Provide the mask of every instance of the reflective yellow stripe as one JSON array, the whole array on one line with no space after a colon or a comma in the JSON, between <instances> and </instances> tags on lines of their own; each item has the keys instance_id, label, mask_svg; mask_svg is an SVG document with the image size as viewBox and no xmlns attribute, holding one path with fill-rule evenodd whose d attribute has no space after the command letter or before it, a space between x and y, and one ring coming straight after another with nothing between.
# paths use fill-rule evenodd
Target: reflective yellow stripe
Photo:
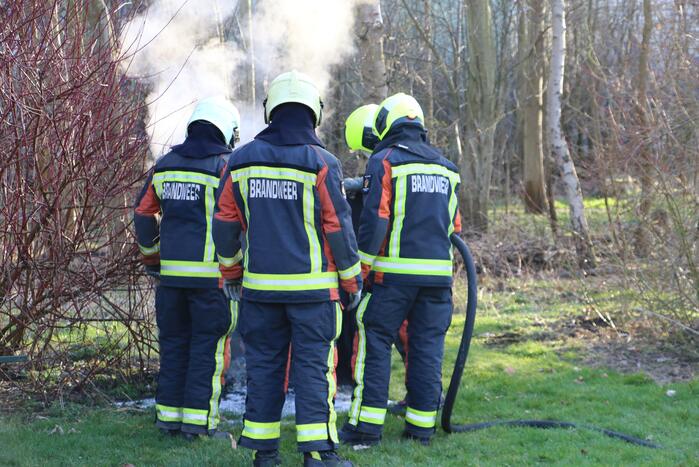
<instances>
[{"instance_id":1,"label":"reflective yellow stripe","mask_svg":"<svg viewBox=\"0 0 699 467\"><path fill-rule=\"evenodd\" d=\"M219 187L219 178L214 176L194 172L180 171L166 171L154 174L153 179L153 184L158 186L158 189L161 189L164 182L179 182L200 184L214 188Z\"/></svg>"},{"instance_id":2,"label":"reflective yellow stripe","mask_svg":"<svg viewBox=\"0 0 699 467\"><path fill-rule=\"evenodd\" d=\"M315 202L314 185L305 185L303 192L303 208L304 224L309 244L309 253L310 257L311 273L316 273L322 271L322 260L320 244L316 228L315 217Z\"/></svg>"},{"instance_id":3,"label":"reflective yellow stripe","mask_svg":"<svg viewBox=\"0 0 699 467\"><path fill-rule=\"evenodd\" d=\"M328 425L329 429L329 438L335 443L339 442L336 425L337 415L335 410L333 401L336 393L336 382L334 373L335 369L335 344L340 335L342 328L342 312L339 303L335 302L335 330L334 337L330 344L328 353L326 378L328 383L328 396L327 401L329 409Z\"/></svg>"},{"instance_id":4,"label":"reflective yellow stripe","mask_svg":"<svg viewBox=\"0 0 699 467\"><path fill-rule=\"evenodd\" d=\"M320 290L338 287L337 273L333 272L298 274L261 274L245 272L243 278L243 287L251 290L276 291L313 290Z\"/></svg>"},{"instance_id":5,"label":"reflective yellow stripe","mask_svg":"<svg viewBox=\"0 0 699 467\"><path fill-rule=\"evenodd\" d=\"M393 224L392 231L390 236L389 251L389 255L395 257L400 256L400 238L406 211L405 207L407 195L407 177L401 177L396 180L395 187L396 198L394 203Z\"/></svg>"},{"instance_id":6,"label":"reflective yellow stripe","mask_svg":"<svg viewBox=\"0 0 699 467\"><path fill-rule=\"evenodd\" d=\"M352 404L349 413L349 423L356 426L359 422L360 410L362 402L364 383L364 374L366 354L366 335L363 320L364 314L371 298L371 293L367 293L361 302L357 311L356 319L358 326L358 347L354 375L354 379L356 384L354 392Z\"/></svg>"},{"instance_id":7,"label":"reflective yellow stripe","mask_svg":"<svg viewBox=\"0 0 699 467\"><path fill-rule=\"evenodd\" d=\"M437 411L432 411L428 412L424 411L421 411L408 407L406 413L405 420L413 425L424 428L432 428L435 426L436 422Z\"/></svg>"},{"instance_id":8,"label":"reflective yellow stripe","mask_svg":"<svg viewBox=\"0 0 699 467\"><path fill-rule=\"evenodd\" d=\"M392 178L401 177L406 177L410 175L441 175L448 178L453 187L460 182L460 175L456 172L452 171L445 167L437 164L428 164L413 163L392 167Z\"/></svg>"},{"instance_id":9,"label":"reflective yellow stripe","mask_svg":"<svg viewBox=\"0 0 699 467\"><path fill-rule=\"evenodd\" d=\"M215 200L214 197L214 188L210 187L206 187L205 192L205 205L206 225L205 248L203 260L205 262L211 262L215 261L214 253L215 249L212 234L212 226L214 211Z\"/></svg>"},{"instance_id":10,"label":"reflective yellow stripe","mask_svg":"<svg viewBox=\"0 0 699 467\"><path fill-rule=\"evenodd\" d=\"M218 262L222 265L226 267L230 267L240 262L243 258L242 250L239 250L235 255L233 258L228 258L224 257L219 254L217 255L218 257Z\"/></svg>"},{"instance_id":11,"label":"reflective yellow stripe","mask_svg":"<svg viewBox=\"0 0 699 467\"><path fill-rule=\"evenodd\" d=\"M371 255L360 250L358 252L360 259L361 263L372 265L376 257L375 255Z\"/></svg>"},{"instance_id":12,"label":"reflective yellow stripe","mask_svg":"<svg viewBox=\"0 0 699 467\"><path fill-rule=\"evenodd\" d=\"M406 258L384 257L377 257L373 269L378 272L412 275L447 276L452 277L452 260L433 260Z\"/></svg>"},{"instance_id":13,"label":"reflective yellow stripe","mask_svg":"<svg viewBox=\"0 0 699 467\"><path fill-rule=\"evenodd\" d=\"M366 406L362 406L360 411L359 420L363 422L380 425L384 424L385 416L387 411L386 409L376 408Z\"/></svg>"},{"instance_id":14,"label":"reflective yellow stripe","mask_svg":"<svg viewBox=\"0 0 699 467\"><path fill-rule=\"evenodd\" d=\"M219 403L221 392L221 379L224 368L225 350L227 339L235 327L237 320L238 306L238 302L234 301L229 301L229 310L231 317L231 323L226 333L218 340L215 355L215 370L212 377L212 394L209 403L208 430L216 428L220 420L219 411Z\"/></svg>"},{"instance_id":15,"label":"reflective yellow stripe","mask_svg":"<svg viewBox=\"0 0 699 467\"><path fill-rule=\"evenodd\" d=\"M297 442L323 441L328 439L328 425L324 423L317 423L313 424L305 424L297 425Z\"/></svg>"},{"instance_id":16,"label":"reflective yellow stripe","mask_svg":"<svg viewBox=\"0 0 699 467\"><path fill-rule=\"evenodd\" d=\"M217 278L221 277L217 262L180 261L166 260L161 260L161 270L160 272L162 276L188 277L209 278Z\"/></svg>"},{"instance_id":17,"label":"reflective yellow stripe","mask_svg":"<svg viewBox=\"0 0 699 467\"><path fill-rule=\"evenodd\" d=\"M245 179L254 177L258 178L281 179L296 181L302 183L315 185L317 176L314 174L290 168L280 167L276 167L254 166L235 170L231 172L232 181L237 182L241 181Z\"/></svg>"},{"instance_id":18,"label":"reflective yellow stripe","mask_svg":"<svg viewBox=\"0 0 699 467\"><path fill-rule=\"evenodd\" d=\"M247 178L241 178L239 181L239 188L241 191L247 225L250 226L251 220L249 205L247 200L248 196L249 187ZM250 244L249 237L249 233L250 229L248 227L245 232L245 246L244 263L244 267L247 271L249 260L249 255L248 255Z\"/></svg>"},{"instance_id":19,"label":"reflective yellow stripe","mask_svg":"<svg viewBox=\"0 0 699 467\"><path fill-rule=\"evenodd\" d=\"M207 425L208 411L206 410L185 408L183 410L182 422L188 424L205 426Z\"/></svg>"},{"instance_id":20,"label":"reflective yellow stripe","mask_svg":"<svg viewBox=\"0 0 699 467\"><path fill-rule=\"evenodd\" d=\"M242 432L242 436L252 439L262 440L275 439L280 437L280 422L260 423L262 422L252 422L248 420L244 420L244 427Z\"/></svg>"},{"instance_id":21,"label":"reflective yellow stripe","mask_svg":"<svg viewBox=\"0 0 699 467\"><path fill-rule=\"evenodd\" d=\"M395 189L396 197L394 202L393 227L390 235L389 252L389 256L394 257L400 257L400 238L406 211L405 205L407 196L407 181L409 176L414 175L440 175L448 178L450 183L451 193L449 201L449 208L450 220L449 235L454 232L453 219L456 212L457 204L455 189L456 185L460 183L460 174L438 164L428 164L413 163L392 167L392 176L395 180Z\"/></svg>"},{"instance_id":22,"label":"reflective yellow stripe","mask_svg":"<svg viewBox=\"0 0 699 467\"><path fill-rule=\"evenodd\" d=\"M158 420L165 422L173 422L178 423L182 421L182 417L183 409L180 407L174 407L156 404L156 416Z\"/></svg>"},{"instance_id":23,"label":"reflective yellow stripe","mask_svg":"<svg viewBox=\"0 0 699 467\"><path fill-rule=\"evenodd\" d=\"M361 274L361 265L359 261L348 269L338 271L340 278L344 280L351 279L360 274Z\"/></svg>"},{"instance_id":24,"label":"reflective yellow stripe","mask_svg":"<svg viewBox=\"0 0 699 467\"><path fill-rule=\"evenodd\" d=\"M147 256L159 253L160 249L160 245L161 244L157 243L154 246L150 247L146 247L140 244L138 244L139 249L142 254Z\"/></svg>"}]
</instances>

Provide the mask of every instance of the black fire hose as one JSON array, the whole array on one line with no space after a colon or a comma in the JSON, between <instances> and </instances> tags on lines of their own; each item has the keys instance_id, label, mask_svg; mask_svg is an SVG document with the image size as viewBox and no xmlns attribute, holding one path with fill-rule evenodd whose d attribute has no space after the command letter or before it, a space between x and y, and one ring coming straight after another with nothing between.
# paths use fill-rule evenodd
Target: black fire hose
<instances>
[{"instance_id":1,"label":"black fire hose","mask_svg":"<svg viewBox=\"0 0 699 467\"><path fill-rule=\"evenodd\" d=\"M546 429L557 428L583 428L595 431L610 437L634 444L651 448L659 448L658 445L639 438L614 431L589 425L555 420L497 420L471 424L457 425L452 424L451 417L467 359L474 328L477 304L477 277L475 265L470 251L466 243L458 235L452 235L451 239L453 244L462 256L467 274L468 287L466 313L466 320L454 368L446 395L442 411L441 424L444 431L448 433L456 433L469 432L497 426L526 427Z\"/></svg>"}]
</instances>

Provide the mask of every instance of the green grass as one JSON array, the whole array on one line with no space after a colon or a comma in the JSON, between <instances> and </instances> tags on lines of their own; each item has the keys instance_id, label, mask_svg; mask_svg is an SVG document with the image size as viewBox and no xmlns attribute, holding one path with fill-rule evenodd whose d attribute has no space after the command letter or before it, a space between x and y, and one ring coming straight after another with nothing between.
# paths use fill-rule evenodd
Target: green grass
<instances>
[{"instance_id":1,"label":"green grass","mask_svg":"<svg viewBox=\"0 0 699 467\"><path fill-rule=\"evenodd\" d=\"M568 349L562 359L556 343L525 340L505 346L486 346L485 333L515 332L527 336L539 329L537 323L553 321L564 315L582 314L586 305L575 290L573 281L530 280L525 282L506 281L503 292L493 292L485 282L480 293L481 306L472 349L453 418L456 423L515 418L561 419L597 425L649 439L662 445L662 449L654 450L624 443L587 430L541 430L518 428L499 428L466 434L448 435L439 430L431 447L425 448L414 443L401 441L402 419L388 415L383 445L359 452L342 447L342 453L360 466L433 466L554 464L561 465L699 465L699 381L659 386L645 374L620 374L605 368L590 368L577 363L579 351ZM153 412L121 411L112 408L69 405L44 412L40 417L24 409L0 419L0 465L42 466L47 465L173 465L192 466L207 465L236 466L250 464L251 454L245 450L234 450L224 442L208 440L191 443L162 436L153 428ZM463 324L463 315L456 314L447 341L444 383L446 388ZM299 465L301 457L295 451L293 420L284 420L282 455L286 465ZM622 291L600 289L594 296L603 311L627 300ZM403 367L396 356L390 393L392 400L403 397ZM231 419L225 427L240 435L239 420ZM668 388L676 391L674 398L666 395ZM339 424L345 421L346 415L340 415Z\"/></svg>"}]
</instances>

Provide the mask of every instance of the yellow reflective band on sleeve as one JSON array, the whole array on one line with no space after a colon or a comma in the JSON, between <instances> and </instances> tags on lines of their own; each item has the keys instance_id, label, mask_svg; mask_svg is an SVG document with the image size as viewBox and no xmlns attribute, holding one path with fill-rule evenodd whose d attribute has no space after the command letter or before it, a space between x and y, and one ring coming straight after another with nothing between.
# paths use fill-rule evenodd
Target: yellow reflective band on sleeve
<instances>
[{"instance_id":1,"label":"yellow reflective band on sleeve","mask_svg":"<svg viewBox=\"0 0 699 467\"><path fill-rule=\"evenodd\" d=\"M224 370L225 348L228 336L232 333L235 328L237 322L238 306L238 301L229 301L229 310L231 317L231 323L226 333L218 340L214 358L215 358L215 369L211 380L212 394L209 403L208 428L210 430L215 429L218 425L220 420L219 411L219 404L222 386L221 378Z\"/></svg>"},{"instance_id":2,"label":"yellow reflective band on sleeve","mask_svg":"<svg viewBox=\"0 0 699 467\"><path fill-rule=\"evenodd\" d=\"M334 288L338 287L337 273L333 272L298 274L262 274L245 272L243 278L243 287L250 290L273 291L289 291L318 290Z\"/></svg>"},{"instance_id":3,"label":"yellow reflective band on sleeve","mask_svg":"<svg viewBox=\"0 0 699 467\"><path fill-rule=\"evenodd\" d=\"M443 276L451 277L453 268L451 260L434 260L390 257L377 257L373 269L378 272L412 275Z\"/></svg>"},{"instance_id":4,"label":"yellow reflective band on sleeve","mask_svg":"<svg viewBox=\"0 0 699 467\"><path fill-rule=\"evenodd\" d=\"M161 260L161 270L160 272L162 276L187 277L204 278L219 278L221 277L218 265L216 262L179 261L167 260Z\"/></svg>"},{"instance_id":5,"label":"yellow reflective band on sleeve","mask_svg":"<svg viewBox=\"0 0 699 467\"><path fill-rule=\"evenodd\" d=\"M318 237L318 233L316 229L315 214L315 202L314 185L306 184L303 190L303 208L304 224L309 244L310 263L311 267L310 272L315 273L321 272L322 268L322 260L320 243Z\"/></svg>"},{"instance_id":6,"label":"yellow reflective band on sleeve","mask_svg":"<svg viewBox=\"0 0 699 467\"><path fill-rule=\"evenodd\" d=\"M413 425L423 428L434 428L436 421L437 411L432 411L428 412L424 411L421 411L408 407L406 413L405 420Z\"/></svg>"},{"instance_id":7,"label":"yellow reflective band on sleeve","mask_svg":"<svg viewBox=\"0 0 699 467\"><path fill-rule=\"evenodd\" d=\"M361 274L361 265L359 261L348 269L338 271L341 280L346 280L351 279L360 274Z\"/></svg>"},{"instance_id":8,"label":"yellow reflective band on sleeve","mask_svg":"<svg viewBox=\"0 0 699 467\"><path fill-rule=\"evenodd\" d=\"M195 425L206 426L208 418L208 410L195 409L185 408L183 410L182 422L185 423Z\"/></svg>"},{"instance_id":9,"label":"yellow reflective band on sleeve","mask_svg":"<svg viewBox=\"0 0 699 467\"><path fill-rule=\"evenodd\" d=\"M328 439L328 425L325 423L317 423L313 424L303 424L297 425L297 442L323 441Z\"/></svg>"},{"instance_id":10,"label":"yellow reflective band on sleeve","mask_svg":"<svg viewBox=\"0 0 699 467\"><path fill-rule=\"evenodd\" d=\"M358 252L360 259L361 263L372 265L376 257L375 255L371 255L360 250Z\"/></svg>"},{"instance_id":11,"label":"yellow reflective band on sleeve","mask_svg":"<svg viewBox=\"0 0 699 467\"><path fill-rule=\"evenodd\" d=\"M180 182L201 184L213 188L218 188L220 181L218 177L195 172L179 171L167 171L154 174L153 179L153 183L159 190L164 182Z\"/></svg>"},{"instance_id":12,"label":"yellow reflective band on sleeve","mask_svg":"<svg viewBox=\"0 0 699 467\"><path fill-rule=\"evenodd\" d=\"M381 425L384 423L385 417L387 411L386 409L376 408L366 406L362 406L360 411L359 420L366 423Z\"/></svg>"},{"instance_id":13,"label":"yellow reflective band on sleeve","mask_svg":"<svg viewBox=\"0 0 699 467\"><path fill-rule=\"evenodd\" d=\"M397 258L400 254L400 239L406 212L407 184L407 177L400 177L396 180L395 187L396 197L394 203L394 214L392 231L390 235L389 250L389 255Z\"/></svg>"},{"instance_id":14,"label":"yellow reflective band on sleeve","mask_svg":"<svg viewBox=\"0 0 699 467\"><path fill-rule=\"evenodd\" d=\"M290 168L279 167L255 166L235 170L231 172L231 177L233 182L240 182L245 179L252 178L263 178L289 180L296 181L302 183L315 185L317 177L316 174L306 172Z\"/></svg>"},{"instance_id":15,"label":"yellow reflective band on sleeve","mask_svg":"<svg viewBox=\"0 0 699 467\"><path fill-rule=\"evenodd\" d=\"M173 422L177 423L182 422L183 414L183 409L180 407L172 407L159 404L156 404L156 416L158 420L165 422Z\"/></svg>"},{"instance_id":16,"label":"yellow reflective band on sleeve","mask_svg":"<svg viewBox=\"0 0 699 467\"><path fill-rule=\"evenodd\" d=\"M140 244L138 244L139 249L142 254L146 256L152 255L160 252L160 243L156 243L154 246L150 247L146 247Z\"/></svg>"},{"instance_id":17,"label":"yellow reflective band on sleeve","mask_svg":"<svg viewBox=\"0 0 699 467\"><path fill-rule=\"evenodd\" d=\"M358 327L358 346L354 374L355 388L352 402L349 413L349 423L355 426L358 425L363 395L364 381L364 374L366 354L366 338L365 327L363 321L364 314L371 298L371 293L368 293L361 302L357 311L356 319Z\"/></svg>"},{"instance_id":18,"label":"yellow reflective band on sleeve","mask_svg":"<svg viewBox=\"0 0 699 467\"><path fill-rule=\"evenodd\" d=\"M243 258L242 250L239 250L235 255L233 258L228 258L224 257L219 254L216 256L218 256L218 260L220 264L226 267L230 267L240 262Z\"/></svg>"},{"instance_id":19,"label":"yellow reflective band on sleeve","mask_svg":"<svg viewBox=\"0 0 699 467\"><path fill-rule=\"evenodd\" d=\"M280 437L280 421L276 422L263 423L259 422L253 422L248 420L244 420L244 427L241 435L250 439L263 440L276 439Z\"/></svg>"},{"instance_id":20,"label":"yellow reflective band on sleeve","mask_svg":"<svg viewBox=\"0 0 699 467\"><path fill-rule=\"evenodd\" d=\"M205 247L203 261L206 262L215 262L215 249L212 234L212 227L214 212L215 201L214 188L207 186L205 190L205 205L206 227Z\"/></svg>"}]
</instances>

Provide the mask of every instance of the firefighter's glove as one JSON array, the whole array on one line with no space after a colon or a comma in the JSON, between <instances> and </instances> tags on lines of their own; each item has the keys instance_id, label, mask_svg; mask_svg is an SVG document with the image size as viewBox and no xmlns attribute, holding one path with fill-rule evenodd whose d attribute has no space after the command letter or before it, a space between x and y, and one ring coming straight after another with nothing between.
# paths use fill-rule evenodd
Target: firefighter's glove
<instances>
[{"instance_id":1,"label":"firefighter's glove","mask_svg":"<svg viewBox=\"0 0 699 467\"><path fill-rule=\"evenodd\" d=\"M147 275L151 278L153 282L156 287L160 285L160 266L156 265L146 265L145 268Z\"/></svg>"},{"instance_id":2,"label":"firefighter's glove","mask_svg":"<svg viewBox=\"0 0 699 467\"><path fill-rule=\"evenodd\" d=\"M353 292L349 294L349 299L347 309L349 310L356 309L359 305L361 301L362 295L362 291L360 288L357 292Z\"/></svg>"},{"instance_id":3,"label":"firefighter's glove","mask_svg":"<svg viewBox=\"0 0 699 467\"><path fill-rule=\"evenodd\" d=\"M241 281L238 279L225 279L223 285L223 291L227 299L231 301L240 301L241 291Z\"/></svg>"}]
</instances>

